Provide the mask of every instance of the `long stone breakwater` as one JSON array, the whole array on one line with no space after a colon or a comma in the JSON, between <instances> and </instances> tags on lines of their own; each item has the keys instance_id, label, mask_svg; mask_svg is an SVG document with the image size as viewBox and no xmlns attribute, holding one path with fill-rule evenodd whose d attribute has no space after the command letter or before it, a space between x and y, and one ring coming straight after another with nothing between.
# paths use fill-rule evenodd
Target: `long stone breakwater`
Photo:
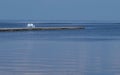
<instances>
[{"instance_id":1,"label":"long stone breakwater","mask_svg":"<svg viewBox=\"0 0 120 75\"><path fill-rule=\"evenodd\" d=\"M81 29L85 29L85 27L80 26L78 27L37 27L31 28L27 27L23 28L0 28L0 32L7 31L29 31L42 30L72 30Z\"/></svg>"}]
</instances>

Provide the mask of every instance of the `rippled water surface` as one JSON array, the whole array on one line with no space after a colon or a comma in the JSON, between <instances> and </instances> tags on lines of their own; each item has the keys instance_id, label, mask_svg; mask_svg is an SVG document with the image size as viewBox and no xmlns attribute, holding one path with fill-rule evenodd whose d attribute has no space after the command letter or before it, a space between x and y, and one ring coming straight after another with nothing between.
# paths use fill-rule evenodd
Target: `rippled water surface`
<instances>
[{"instance_id":1,"label":"rippled water surface","mask_svg":"<svg viewBox=\"0 0 120 75\"><path fill-rule=\"evenodd\" d=\"M79 30L56 30L44 31L46 30L41 31L37 31L7 32L0 32L0 75L120 75L120 25L118 24L111 23L103 24L96 23L96 24L59 24L38 24L36 23L37 26L66 26L70 25L73 26L77 26L81 25L85 26L85 29ZM15 27L16 26L20 27L21 25L23 28L25 24L17 23L8 25L1 22L0 26L2 27L11 26Z\"/></svg>"}]
</instances>

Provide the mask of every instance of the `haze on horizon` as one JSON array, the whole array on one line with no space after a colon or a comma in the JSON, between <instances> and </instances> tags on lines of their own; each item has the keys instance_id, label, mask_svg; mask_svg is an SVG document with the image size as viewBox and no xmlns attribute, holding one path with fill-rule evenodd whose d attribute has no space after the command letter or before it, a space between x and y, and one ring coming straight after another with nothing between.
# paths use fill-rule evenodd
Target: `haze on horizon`
<instances>
[{"instance_id":1,"label":"haze on horizon","mask_svg":"<svg viewBox=\"0 0 120 75\"><path fill-rule=\"evenodd\" d=\"M120 10L119 11L120 4L120 0L0 0L0 19L3 20L3 19L6 20L25 20L29 19L38 20L120 20L120 14L119 16Z\"/></svg>"}]
</instances>

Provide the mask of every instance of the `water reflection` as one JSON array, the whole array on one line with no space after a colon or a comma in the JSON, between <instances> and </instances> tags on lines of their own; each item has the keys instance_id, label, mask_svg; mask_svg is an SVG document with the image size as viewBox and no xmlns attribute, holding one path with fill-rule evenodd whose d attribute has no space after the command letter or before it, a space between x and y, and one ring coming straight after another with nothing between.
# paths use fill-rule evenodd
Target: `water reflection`
<instances>
[{"instance_id":1,"label":"water reflection","mask_svg":"<svg viewBox=\"0 0 120 75\"><path fill-rule=\"evenodd\" d=\"M45 35L49 33L47 32L40 32L42 33L30 32L26 33L22 32L19 32L15 33L5 33L0 35L1 36L3 36L0 39L1 43L0 44L0 74L3 75L119 75L120 73L120 63L119 65L120 59L120 50L119 52L120 47L119 45L120 43L119 36L111 36L110 38L110 35L105 36L91 35L87 36L86 34L85 36L78 34L80 35L63 35L63 36L60 34L61 37L55 36L59 34L56 34L56 32L52 33L53 36L49 35ZM68 33L67 31L66 34Z\"/></svg>"},{"instance_id":2,"label":"water reflection","mask_svg":"<svg viewBox=\"0 0 120 75\"><path fill-rule=\"evenodd\" d=\"M100 41L92 41L94 42L88 41L81 41L77 42L69 41L70 42L56 41L29 41L25 40L23 41L20 40L16 41L9 41L9 43L2 43L0 48L2 48L0 54L0 73L6 75L29 75L57 75L81 75L115 75L119 74L120 67L119 62L119 47L120 41L106 41L108 42ZM6 45L8 46L6 49Z\"/></svg>"}]
</instances>

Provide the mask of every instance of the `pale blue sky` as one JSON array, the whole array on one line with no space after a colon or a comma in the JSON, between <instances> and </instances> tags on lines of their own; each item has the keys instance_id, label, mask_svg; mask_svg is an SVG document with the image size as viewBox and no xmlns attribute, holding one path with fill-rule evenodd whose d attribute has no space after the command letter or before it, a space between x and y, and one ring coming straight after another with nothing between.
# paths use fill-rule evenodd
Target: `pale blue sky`
<instances>
[{"instance_id":1,"label":"pale blue sky","mask_svg":"<svg viewBox=\"0 0 120 75\"><path fill-rule=\"evenodd\" d=\"M120 20L120 0L0 0L0 19L26 19L43 20Z\"/></svg>"}]
</instances>

